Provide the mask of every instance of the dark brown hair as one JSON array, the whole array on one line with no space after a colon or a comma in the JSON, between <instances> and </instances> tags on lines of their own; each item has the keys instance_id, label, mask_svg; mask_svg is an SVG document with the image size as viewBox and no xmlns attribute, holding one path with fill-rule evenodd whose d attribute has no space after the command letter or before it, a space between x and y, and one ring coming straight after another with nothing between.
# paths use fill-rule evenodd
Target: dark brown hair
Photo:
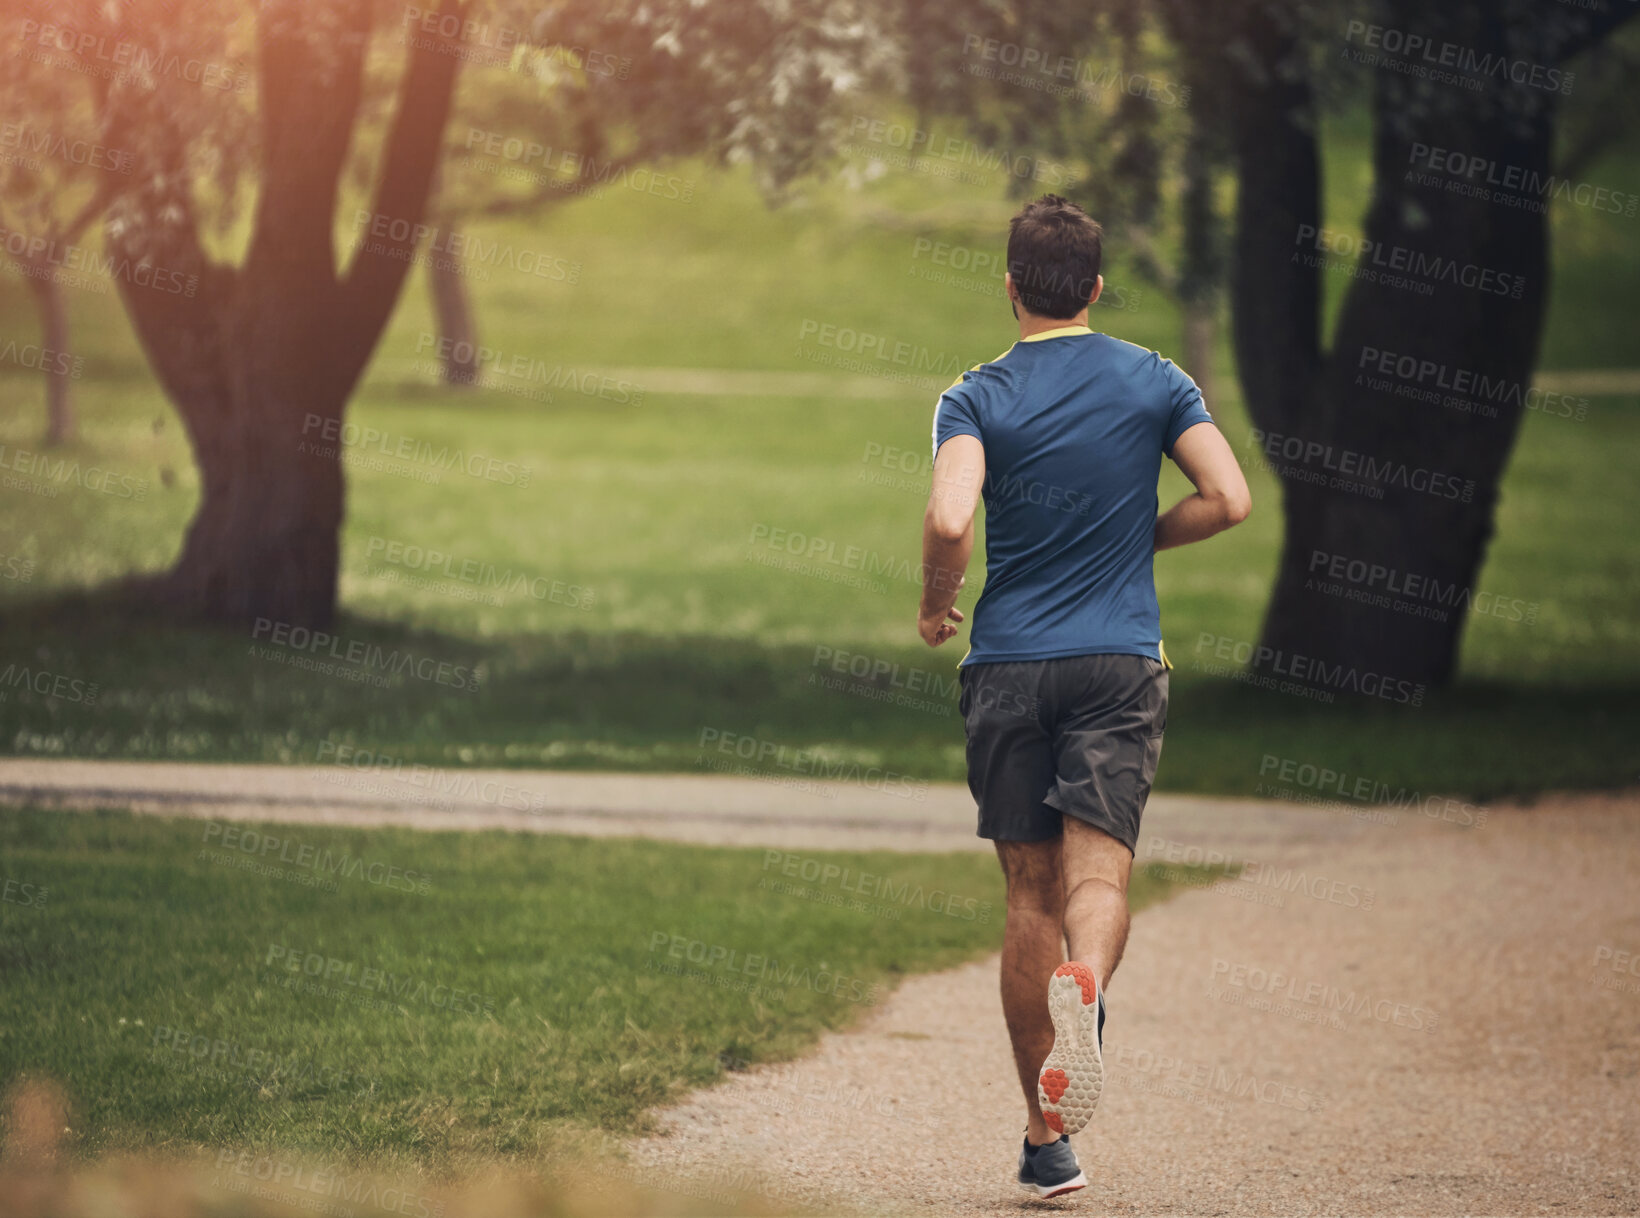
<instances>
[{"instance_id":1,"label":"dark brown hair","mask_svg":"<svg viewBox=\"0 0 1640 1218\"><path fill-rule=\"evenodd\" d=\"M1026 205L1011 221L1006 264L1024 307L1036 315L1059 319L1075 317L1088 303L1099 277L1102 259L1102 227L1081 208L1063 197L1049 194Z\"/></svg>"}]
</instances>

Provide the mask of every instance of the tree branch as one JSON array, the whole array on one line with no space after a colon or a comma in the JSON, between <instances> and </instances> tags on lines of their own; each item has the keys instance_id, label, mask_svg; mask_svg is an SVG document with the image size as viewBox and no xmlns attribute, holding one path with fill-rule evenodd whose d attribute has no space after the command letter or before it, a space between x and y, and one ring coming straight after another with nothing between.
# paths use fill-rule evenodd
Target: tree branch
<instances>
[{"instance_id":1,"label":"tree branch","mask_svg":"<svg viewBox=\"0 0 1640 1218\"><path fill-rule=\"evenodd\" d=\"M443 137L451 106L461 39L417 31L409 40L409 62L403 76L372 208L372 231L366 233L348 271L342 289L342 304L350 325L369 338L360 351L346 353L345 384L351 386L363 370L391 314L421 238L433 181L443 150ZM463 7L458 0L440 0L436 25L442 29L448 16L459 19Z\"/></svg>"},{"instance_id":2,"label":"tree branch","mask_svg":"<svg viewBox=\"0 0 1640 1218\"><path fill-rule=\"evenodd\" d=\"M258 13L259 116L262 135L260 186L252 236L243 271L247 279L261 283L272 272L293 292L312 297L332 294L336 283L334 240L336 203L362 97L363 64L370 35L372 4L354 3L315 11L287 0L263 0ZM312 76L318 70L329 78L324 88L315 87ZM326 28L311 28L315 22L327 22Z\"/></svg>"}]
</instances>

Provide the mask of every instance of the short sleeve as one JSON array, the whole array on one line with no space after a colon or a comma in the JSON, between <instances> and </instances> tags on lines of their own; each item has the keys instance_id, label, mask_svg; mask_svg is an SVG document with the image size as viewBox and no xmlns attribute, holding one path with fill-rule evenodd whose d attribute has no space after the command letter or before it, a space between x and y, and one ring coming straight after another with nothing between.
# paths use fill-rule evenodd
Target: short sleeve
<instances>
[{"instance_id":1,"label":"short sleeve","mask_svg":"<svg viewBox=\"0 0 1640 1218\"><path fill-rule=\"evenodd\" d=\"M1163 445L1163 452L1171 458L1174 445L1180 435L1200 423L1213 423L1212 417L1206 408L1200 391L1192 378L1170 360L1163 359L1161 363L1167 380L1170 403L1170 414Z\"/></svg>"},{"instance_id":2,"label":"short sleeve","mask_svg":"<svg viewBox=\"0 0 1640 1218\"><path fill-rule=\"evenodd\" d=\"M957 435L971 435L983 441L974 399L977 387L966 375L943 394L937 403L932 430L933 453L937 456L938 450L945 441Z\"/></svg>"}]
</instances>

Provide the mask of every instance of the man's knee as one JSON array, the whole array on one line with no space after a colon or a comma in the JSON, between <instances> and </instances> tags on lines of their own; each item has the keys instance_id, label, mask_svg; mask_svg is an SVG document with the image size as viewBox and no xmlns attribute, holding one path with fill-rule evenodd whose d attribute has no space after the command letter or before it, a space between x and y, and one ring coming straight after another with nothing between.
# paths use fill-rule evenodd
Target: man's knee
<instances>
[{"instance_id":1,"label":"man's knee","mask_svg":"<svg viewBox=\"0 0 1640 1218\"><path fill-rule=\"evenodd\" d=\"M1126 845L1094 826L1067 815L1065 819L1062 867L1067 898L1083 881L1095 881L1109 886L1125 897L1134 857Z\"/></svg>"},{"instance_id":2,"label":"man's knee","mask_svg":"<svg viewBox=\"0 0 1640 1218\"><path fill-rule=\"evenodd\" d=\"M1065 906L1065 896L1062 882L1056 877L1051 880L1031 885L1010 885L1007 891L1006 904L1010 913L1025 914L1037 914L1055 921L1062 919Z\"/></svg>"},{"instance_id":3,"label":"man's knee","mask_svg":"<svg viewBox=\"0 0 1640 1218\"><path fill-rule=\"evenodd\" d=\"M1059 842L1053 841L1036 843L996 842L997 852L1005 877L1008 909L1041 912L1058 916L1064 907L1064 884L1060 865Z\"/></svg>"},{"instance_id":4,"label":"man's knee","mask_svg":"<svg viewBox=\"0 0 1640 1218\"><path fill-rule=\"evenodd\" d=\"M1066 906L1078 901L1118 901L1126 908L1126 887L1113 879L1098 875L1090 875L1074 879L1067 877L1064 892L1064 902Z\"/></svg>"}]
</instances>

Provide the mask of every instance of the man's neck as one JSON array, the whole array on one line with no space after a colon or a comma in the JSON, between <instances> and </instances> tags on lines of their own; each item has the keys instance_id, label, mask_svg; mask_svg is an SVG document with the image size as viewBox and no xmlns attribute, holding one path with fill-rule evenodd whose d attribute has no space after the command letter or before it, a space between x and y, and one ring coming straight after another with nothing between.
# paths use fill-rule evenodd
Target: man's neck
<instances>
[{"instance_id":1,"label":"man's neck","mask_svg":"<svg viewBox=\"0 0 1640 1218\"><path fill-rule=\"evenodd\" d=\"M1089 328L1088 310L1084 309L1074 317L1065 319L1043 317L1019 308L1018 319L1021 339L1027 339L1037 334L1055 330L1076 327Z\"/></svg>"}]
</instances>

